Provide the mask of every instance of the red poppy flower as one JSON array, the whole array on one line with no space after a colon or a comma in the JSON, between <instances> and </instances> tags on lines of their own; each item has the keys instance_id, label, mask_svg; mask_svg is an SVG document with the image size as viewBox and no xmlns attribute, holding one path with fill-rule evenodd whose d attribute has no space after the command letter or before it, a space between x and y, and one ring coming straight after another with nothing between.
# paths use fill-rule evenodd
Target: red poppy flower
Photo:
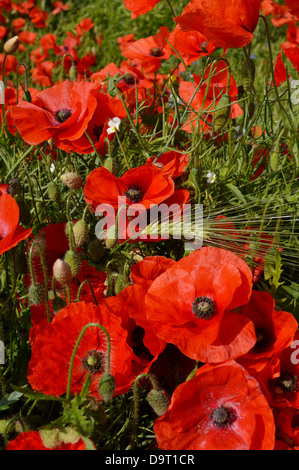
<instances>
[{"instance_id":1,"label":"red poppy flower","mask_svg":"<svg viewBox=\"0 0 299 470\"><path fill-rule=\"evenodd\" d=\"M60 148L68 152L76 152L82 154L88 154L94 152L94 146L101 155L104 151L105 145L107 146L105 139L113 140L115 134L108 135L107 131L108 129L108 121L116 117L123 119L127 116L124 108L121 102L118 98L112 98L105 94L99 92L96 96L96 108L93 114L90 118L84 133L76 139L69 138L61 139L59 143ZM91 144L90 139L93 143L93 145Z\"/></svg>"},{"instance_id":2,"label":"red poppy flower","mask_svg":"<svg viewBox=\"0 0 299 470\"><path fill-rule=\"evenodd\" d=\"M299 8L298 1L296 0L285 0L285 2L291 13L291 14L295 16L299 19Z\"/></svg>"},{"instance_id":3,"label":"red poppy flower","mask_svg":"<svg viewBox=\"0 0 299 470\"><path fill-rule=\"evenodd\" d=\"M99 86L95 84L86 82L80 83L69 81L66 81L42 91L36 95L35 104L26 102L21 103L13 108L11 112L16 126L22 137L26 142L32 145L38 144L52 137L55 145L59 146L60 142L66 140L74 141L82 136L97 106L97 94L99 90Z\"/></svg>"},{"instance_id":4,"label":"red poppy flower","mask_svg":"<svg viewBox=\"0 0 299 470\"><path fill-rule=\"evenodd\" d=\"M175 20L183 30L195 30L207 37L208 41L218 47L226 48L243 47L249 44L253 38L253 33L258 23L260 8L260 0L191 0L183 11L181 16L177 16Z\"/></svg>"},{"instance_id":5,"label":"red poppy flower","mask_svg":"<svg viewBox=\"0 0 299 470\"><path fill-rule=\"evenodd\" d=\"M132 20L139 16L144 14L153 9L155 5L161 1L162 0L143 0L141 3L140 0L124 0L124 4L126 9L130 10L132 12L131 16Z\"/></svg>"},{"instance_id":6,"label":"red poppy flower","mask_svg":"<svg viewBox=\"0 0 299 470\"><path fill-rule=\"evenodd\" d=\"M277 85L278 86L285 82L290 75L287 76L287 71L282 59L282 53L280 53L277 57L276 63L275 66L275 81ZM295 46L286 48L283 52L290 61L294 67L294 69L298 71L299 73L299 52L298 47L296 44Z\"/></svg>"},{"instance_id":7,"label":"red poppy flower","mask_svg":"<svg viewBox=\"0 0 299 470\"><path fill-rule=\"evenodd\" d=\"M103 167L98 168L94 170L88 175L84 189L85 198L87 203L92 203L95 209L100 204L108 204L117 209L119 202L118 197L126 198L126 203L134 209L134 205L138 210L141 205L147 210L151 205L158 204L174 193L174 185L173 180L160 169L152 164L145 164L131 169L125 172L123 176L117 177Z\"/></svg>"},{"instance_id":8,"label":"red poppy flower","mask_svg":"<svg viewBox=\"0 0 299 470\"><path fill-rule=\"evenodd\" d=\"M70 6L70 4L69 3L65 4L63 2L59 1L55 1L54 3L53 1L54 10L52 11L52 15L55 15L63 11L66 11Z\"/></svg>"},{"instance_id":9,"label":"red poppy flower","mask_svg":"<svg viewBox=\"0 0 299 470\"><path fill-rule=\"evenodd\" d=\"M49 17L50 16L48 12L43 10L37 6L30 10L29 16L31 20L32 23L38 28L45 28L47 20Z\"/></svg>"},{"instance_id":10,"label":"red poppy flower","mask_svg":"<svg viewBox=\"0 0 299 470\"><path fill-rule=\"evenodd\" d=\"M26 229L19 225L19 208L17 203L13 197L8 194L3 193L0 197L0 255L16 246L19 242L28 238L31 233L31 229Z\"/></svg>"},{"instance_id":11,"label":"red poppy flower","mask_svg":"<svg viewBox=\"0 0 299 470\"><path fill-rule=\"evenodd\" d=\"M12 450L16 451L23 450L48 450L86 450L86 444L80 436L76 442L68 443L64 443L63 441L55 446L50 448L45 445L42 439L41 435L39 431L29 431L25 432L19 433L17 437L8 442L5 450Z\"/></svg>"},{"instance_id":12,"label":"red poppy flower","mask_svg":"<svg viewBox=\"0 0 299 470\"><path fill-rule=\"evenodd\" d=\"M145 297L146 315L157 335L166 341L174 344L188 357L204 362L222 362L243 355L251 349L256 342L255 332L253 323L246 317L234 312L233 309L248 302L252 286L252 277L249 267L237 256L225 250L211 247L203 247L180 260L157 278L150 287Z\"/></svg>"},{"instance_id":13,"label":"red poppy flower","mask_svg":"<svg viewBox=\"0 0 299 470\"><path fill-rule=\"evenodd\" d=\"M242 309L242 313L254 323L256 333L257 341L252 350L236 360L241 363L250 372L253 367L257 372L263 368L268 363L270 358L279 354L292 343L298 324L293 314L283 311L275 309L275 302L271 295L267 292L257 291L252 291L251 297L247 305Z\"/></svg>"},{"instance_id":14,"label":"red poppy flower","mask_svg":"<svg viewBox=\"0 0 299 470\"><path fill-rule=\"evenodd\" d=\"M147 161L147 163L154 163L157 167L162 169L163 171L174 179L177 178L183 174L190 160L190 156L186 154L183 154L177 151L169 151L162 154L157 158L156 156L150 157Z\"/></svg>"},{"instance_id":15,"label":"red poppy flower","mask_svg":"<svg viewBox=\"0 0 299 470\"><path fill-rule=\"evenodd\" d=\"M276 429L276 436L277 436L274 450L299 450L299 410L291 407L274 409L274 414Z\"/></svg>"},{"instance_id":16,"label":"red poppy flower","mask_svg":"<svg viewBox=\"0 0 299 470\"><path fill-rule=\"evenodd\" d=\"M20 42L26 44L33 44L35 41L37 35L38 34L33 32L27 31L23 31L18 34L18 35Z\"/></svg>"},{"instance_id":17,"label":"red poppy flower","mask_svg":"<svg viewBox=\"0 0 299 470\"><path fill-rule=\"evenodd\" d=\"M45 394L60 396L67 392L69 366L74 346L83 328L90 323L96 323L102 325L108 332L111 342L111 366L110 373L114 376L116 383L115 396L126 392L130 388L132 379L131 374L132 351L127 344L127 334L121 325L121 318L107 312L99 306L83 302L76 302L71 304L59 311L51 323L47 324L43 330L37 335L32 345L32 353L28 368L28 380L34 390L38 390ZM96 326L87 328L78 347L74 363L71 382L71 394L80 393L84 382L89 372L91 373L91 383L89 394L99 400L101 399L98 389L99 379L107 370L107 338L103 331Z\"/></svg>"},{"instance_id":18,"label":"red poppy flower","mask_svg":"<svg viewBox=\"0 0 299 470\"><path fill-rule=\"evenodd\" d=\"M205 365L199 368L195 377L177 387L172 396L170 405L166 414L154 421L154 430L159 448L163 450L273 450L275 439L275 428L273 414L267 400L261 392L258 383L244 368L232 361L216 365Z\"/></svg>"},{"instance_id":19,"label":"red poppy flower","mask_svg":"<svg viewBox=\"0 0 299 470\"><path fill-rule=\"evenodd\" d=\"M122 53L126 58L134 60L134 62L138 63L143 70L147 73L157 72L160 67L162 60L167 60L170 56L171 52L167 46L166 40L169 36L169 27L161 26L157 34L146 38L142 38L127 45L122 51Z\"/></svg>"},{"instance_id":20,"label":"red poppy flower","mask_svg":"<svg viewBox=\"0 0 299 470\"><path fill-rule=\"evenodd\" d=\"M214 45L207 41L207 38L203 34L198 31L183 31L181 27L178 24L170 34L169 39L171 54L177 55L175 51L180 55L184 62L185 63L180 65L180 70L183 71L184 69L184 65L188 66L192 63L197 60L201 57L206 55L210 55L216 48Z\"/></svg>"}]
</instances>

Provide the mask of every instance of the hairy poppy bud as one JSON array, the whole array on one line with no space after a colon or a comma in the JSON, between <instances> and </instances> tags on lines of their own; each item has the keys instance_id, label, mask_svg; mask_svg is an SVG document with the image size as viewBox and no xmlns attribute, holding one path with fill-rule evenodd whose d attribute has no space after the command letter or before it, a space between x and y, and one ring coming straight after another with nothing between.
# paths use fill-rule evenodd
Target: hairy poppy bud
<instances>
[{"instance_id":1,"label":"hairy poppy bud","mask_svg":"<svg viewBox=\"0 0 299 470\"><path fill-rule=\"evenodd\" d=\"M112 249L117 243L117 227L114 225L112 225L107 231L106 233L105 244L107 248Z\"/></svg>"},{"instance_id":2,"label":"hairy poppy bud","mask_svg":"<svg viewBox=\"0 0 299 470\"><path fill-rule=\"evenodd\" d=\"M249 61L245 60L244 60L242 64L242 68L241 72L243 80L243 86L245 91L247 91L251 88L255 78L255 66L254 62L250 57Z\"/></svg>"},{"instance_id":3,"label":"hairy poppy bud","mask_svg":"<svg viewBox=\"0 0 299 470\"><path fill-rule=\"evenodd\" d=\"M216 133L223 129L229 118L230 114L230 107L231 99L230 95L226 94L224 94L220 99L213 113L213 122L214 130Z\"/></svg>"},{"instance_id":4,"label":"hairy poppy bud","mask_svg":"<svg viewBox=\"0 0 299 470\"><path fill-rule=\"evenodd\" d=\"M70 250L65 254L64 261L70 266L71 270L72 276L73 277L77 276L80 270L81 266L81 261L80 257L76 251Z\"/></svg>"},{"instance_id":5,"label":"hairy poppy bud","mask_svg":"<svg viewBox=\"0 0 299 470\"><path fill-rule=\"evenodd\" d=\"M18 50L19 46L19 40L18 36L14 36L14 37L6 41L3 48L5 53L10 55L15 53Z\"/></svg>"},{"instance_id":6,"label":"hairy poppy bud","mask_svg":"<svg viewBox=\"0 0 299 470\"><path fill-rule=\"evenodd\" d=\"M53 267L53 274L55 278L60 284L65 285L69 284L73 278L71 268L69 264L63 260L59 259L57 259L54 264Z\"/></svg>"},{"instance_id":7,"label":"hairy poppy bud","mask_svg":"<svg viewBox=\"0 0 299 470\"><path fill-rule=\"evenodd\" d=\"M99 382L99 392L102 398L105 403L110 401L112 400L116 385L115 382L113 375L109 374L103 374Z\"/></svg>"},{"instance_id":8,"label":"hairy poppy bud","mask_svg":"<svg viewBox=\"0 0 299 470\"><path fill-rule=\"evenodd\" d=\"M45 301L45 291L44 286L42 286L42 285L38 283L35 285L32 284L29 288L28 293L29 293L29 297L31 304L39 306L40 305Z\"/></svg>"},{"instance_id":9,"label":"hairy poppy bud","mask_svg":"<svg viewBox=\"0 0 299 470\"><path fill-rule=\"evenodd\" d=\"M154 411L158 416L161 416L165 414L168 408L169 404L169 398L167 394L162 390L157 390L153 389L147 394L146 399L147 401Z\"/></svg>"},{"instance_id":10,"label":"hairy poppy bud","mask_svg":"<svg viewBox=\"0 0 299 470\"><path fill-rule=\"evenodd\" d=\"M88 245L87 250L88 254L93 262L97 262L100 261L103 256L104 252L104 246L100 240L96 239L93 239Z\"/></svg>"},{"instance_id":11,"label":"hairy poppy bud","mask_svg":"<svg viewBox=\"0 0 299 470\"><path fill-rule=\"evenodd\" d=\"M52 306L54 314L56 314L61 310L67 305L64 299L60 297L57 296L53 299Z\"/></svg>"},{"instance_id":12,"label":"hairy poppy bud","mask_svg":"<svg viewBox=\"0 0 299 470\"><path fill-rule=\"evenodd\" d=\"M63 183L70 189L78 189L84 184L80 175L74 172L67 172L69 173L64 173L60 178Z\"/></svg>"},{"instance_id":13,"label":"hairy poppy bud","mask_svg":"<svg viewBox=\"0 0 299 470\"><path fill-rule=\"evenodd\" d=\"M48 195L51 200L56 203L59 203L60 201L60 193L59 188L57 184L53 182L50 182L48 186Z\"/></svg>"},{"instance_id":14,"label":"hairy poppy bud","mask_svg":"<svg viewBox=\"0 0 299 470\"><path fill-rule=\"evenodd\" d=\"M125 276L121 274L118 274L116 278L116 279L114 287L115 293L118 294L125 288L128 284L127 280Z\"/></svg>"},{"instance_id":15,"label":"hairy poppy bud","mask_svg":"<svg viewBox=\"0 0 299 470\"><path fill-rule=\"evenodd\" d=\"M116 161L111 157L107 157L104 163L104 167L111 173L115 175L117 173L118 165Z\"/></svg>"},{"instance_id":16,"label":"hairy poppy bud","mask_svg":"<svg viewBox=\"0 0 299 470\"><path fill-rule=\"evenodd\" d=\"M85 222L86 221L82 219L75 223L75 225L73 227L73 231L76 247L80 247L86 241L88 234L88 224Z\"/></svg>"},{"instance_id":17,"label":"hairy poppy bud","mask_svg":"<svg viewBox=\"0 0 299 470\"><path fill-rule=\"evenodd\" d=\"M158 416L161 416L166 413L167 410L169 406L169 398L165 392L161 390L152 389L148 394L146 398L149 404Z\"/></svg>"},{"instance_id":18,"label":"hairy poppy bud","mask_svg":"<svg viewBox=\"0 0 299 470\"><path fill-rule=\"evenodd\" d=\"M279 157L280 157L278 152L276 151L275 151L271 153L270 158L270 166L272 171L278 171L279 167Z\"/></svg>"},{"instance_id":19,"label":"hairy poppy bud","mask_svg":"<svg viewBox=\"0 0 299 470\"><path fill-rule=\"evenodd\" d=\"M77 81L78 76L78 72L77 69L75 65L72 65L69 70L69 76L70 80L75 81Z\"/></svg>"}]
</instances>

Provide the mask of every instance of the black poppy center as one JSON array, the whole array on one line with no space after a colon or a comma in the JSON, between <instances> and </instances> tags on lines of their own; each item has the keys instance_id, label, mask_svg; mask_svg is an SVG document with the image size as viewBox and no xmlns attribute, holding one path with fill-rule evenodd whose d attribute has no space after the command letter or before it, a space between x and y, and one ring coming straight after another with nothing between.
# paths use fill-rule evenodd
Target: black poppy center
<instances>
[{"instance_id":1,"label":"black poppy center","mask_svg":"<svg viewBox=\"0 0 299 470\"><path fill-rule=\"evenodd\" d=\"M139 186L135 185L131 185L125 190L124 194L126 197L130 202L137 203L141 201L143 197L143 192L142 190Z\"/></svg>"},{"instance_id":2,"label":"black poppy center","mask_svg":"<svg viewBox=\"0 0 299 470\"><path fill-rule=\"evenodd\" d=\"M222 428L230 426L235 420L236 418L234 410L232 408L224 406L220 406L212 411L210 415L213 425L217 427L218 428Z\"/></svg>"},{"instance_id":3,"label":"black poppy center","mask_svg":"<svg viewBox=\"0 0 299 470\"><path fill-rule=\"evenodd\" d=\"M255 332L257 340L255 345L253 349L258 350L263 349L268 347L272 344L272 340L268 331L264 328L260 327L256 327Z\"/></svg>"},{"instance_id":4,"label":"black poppy center","mask_svg":"<svg viewBox=\"0 0 299 470\"><path fill-rule=\"evenodd\" d=\"M151 48L150 55L156 57L161 57L163 54L163 48L159 47L157 47L152 49Z\"/></svg>"},{"instance_id":5,"label":"black poppy center","mask_svg":"<svg viewBox=\"0 0 299 470\"><path fill-rule=\"evenodd\" d=\"M209 297L197 297L193 303L192 308L194 314L196 318L207 320L211 319L217 312L218 311L217 306L215 301L214 301Z\"/></svg>"},{"instance_id":6,"label":"black poppy center","mask_svg":"<svg viewBox=\"0 0 299 470\"><path fill-rule=\"evenodd\" d=\"M95 137L96 141L99 141L101 135L103 131L104 125L99 125L95 124L93 128L92 135Z\"/></svg>"},{"instance_id":7,"label":"black poppy center","mask_svg":"<svg viewBox=\"0 0 299 470\"><path fill-rule=\"evenodd\" d=\"M54 115L56 120L61 123L65 122L71 115L71 110L69 109L64 108L57 111L56 111Z\"/></svg>"},{"instance_id":8,"label":"black poppy center","mask_svg":"<svg viewBox=\"0 0 299 470\"><path fill-rule=\"evenodd\" d=\"M103 368L103 361L104 357L103 353L100 352L95 350L90 350L82 359L82 365L85 370L92 373L93 374L98 374L102 372Z\"/></svg>"},{"instance_id":9,"label":"black poppy center","mask_svg":"<svg viewBox=\"0 0 299 470\"><path fill-rule=\"evenodd\" d=\"M298 383L298 379L297 375L293 375L288 372L285 372L278 378L277 383L278 385L283 391L288 392L295 392L297 389Z\"/></svg>"},{"instance_id":10,"label":"black poppy center","mask_svg":"<svg viewBox=\"0 0 299 470\"><path fill-rule=\"evenodd\" d=\"M132 74L128 73L127 73L123 76L123 80L124 80L126 84L131 85L135 83L135 78Z\"/></svg>"}]
</instances>

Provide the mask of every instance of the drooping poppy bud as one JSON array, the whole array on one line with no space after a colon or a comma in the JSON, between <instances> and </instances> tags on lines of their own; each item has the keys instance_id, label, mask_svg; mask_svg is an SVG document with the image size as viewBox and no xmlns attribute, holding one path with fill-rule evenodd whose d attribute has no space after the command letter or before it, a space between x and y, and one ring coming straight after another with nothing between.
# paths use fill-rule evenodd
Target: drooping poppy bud
<instances>
[{"instance_id":1,"label":"drooping poppy bud","mask_svg":"<svg viewBox=\"0 0 299 470\"><path fill-rule=\"evenodd\" d=\"M70 266L72 274L73 277L77 276L80 270L81 266L81 261L80 257L76 251L70 250L65 254L64 261Z\"/></svg>"},{"instance_id":2,"label":"drooping poppy bud","mask_svg":"<svg viewBox=\"0 0 299 470\"><path fill-rule=\"evenodd\" d=\"M38 283L34 284L36 285L33 284L30 286L28 291L29 295L30 302L31 304L39 306L40 305L45 301L45 291L44 286Z\"/></svg>"},{"instance_id":3,"label":"drooping poppy bud","mask_svg":"<svg viewBox=\"0 0 299 470\"><path fill-rule=\"evenodd\" d=\"M75 241L76 247L80 247L86 241L88 234L88 225L84 219L82 219L75 223L73 227L73 233Z\"/></svg>"},{"instance_id":4,"label":"drooping poppy bud","mask_svg":"<svg viewBox=\"0 0 299 470\"><path fill-rule=\"evenodd\" d=\"M147 400L149 404L158 416L161 416L166 413L167 410L169 406L170 401L168 396L164 391L155 389L152 389L147 395L146 400Z\"/></svg>"},{"instance_id":5,"label":"drooping poppy bud","mask_svg":"<svg viewBox=\"0 0 299 470\"><path fill-rule=\"evenodd\" d=\"M60 193L59 188L57 184L53 182L50 182L48 186L48 195L51 200L56 203L59 203L60 201Z\"/></svg>"},{"instance_id":6,"label":"drooping poppy bud","mask_svg":"<svg viewBox=\"0 0 299 470\"><path fill-rule=\"evenodd\" d=\"M97 239L93 239L88 245L87 250L88 254L93 262L96 262L100 261L103 256L104 252L104 247L103 243L99 240Z\"/></svg>"},{"instance_id":7,"label":"drooping poppy bud","mask_svg":"<svg viewBox=\"0 0 299 470\"><path fill-rule=\"evenodd\" d=\"M106 403L112 400L116 385L114 376L113 375L105 373L100 379L99 384L99 392L104 402Z\"/></svg>"},{"instance_id":8,"label":"drooping poppy bud","mask_svg":"<svg viewBox=\"0 0 299 470\"><path fill-rule=\"evenodd\" d=\"M67 285L71 282L72 278L72 273L71 268L69 264L63 260L59 259L57 259L54 264L53 267L53 273L55 278L59 283L63 285Z\"/></svg>"},{"instance_id":9,"label":"drooping poppy bud","mask_svg":"<svg viewBox=\"0 0 299 470\"><path fill-rule=\"evenodd\" d=\"M83 182L82 177L78 174L74 172L67 172L69 173L64 173L60 178L63 183L70 189L79 189L81 186L82 188Z\"/></svg>"},{"instance_id":10,"label":"drooping poppy bud","mask_svg":"<svg viewBox=\"0 0 299 470\"><path fill-rule=\"evenodd\" d=\"M57 296L53 299L52 306L54 314L56 314L61 310L67 305L64 299L58 296Z\"/></svg>"}]
</instances>

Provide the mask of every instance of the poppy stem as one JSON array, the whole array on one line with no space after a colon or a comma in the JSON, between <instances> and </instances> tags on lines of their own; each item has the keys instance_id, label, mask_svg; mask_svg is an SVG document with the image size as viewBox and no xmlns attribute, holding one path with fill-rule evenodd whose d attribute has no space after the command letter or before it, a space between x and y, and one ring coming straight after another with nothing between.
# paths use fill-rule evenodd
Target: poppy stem
<instances>
[{"instance_id":1,"label":"poppy stem","mask_svg":"<svg viewBox=\"0 0 299 470\"><path fill-rule=\"evenodd\" d=\"M73 350L71 358L68 376L66 395L66 400L70 400L71 390L71 381L74 362L77 350L81 340L87 328L92 327L96 327L102 330L104 333L107 339L107 353L106 370L105 374L110 374L111 352L111 343L109 334L105 328L101 325L97 323L87 323L83 328L80 333Z\"/></svg>"},{"instance_id":2,"label":"poppy stem","mask_svg":"<svg viewBox=\"0 0 299 470\"><path fill-rule=\"evenodd\" d=\"M101 157L96 148L94 143L91 138L87 132L88 131L84 131L85 134L93 148L95 153L98 158L100 162L101 166L103 166L103 162Z\"/></svg>"},{"instance_id":3,"label":"poppy stem","mask_svg":"<svg viewBox=\"0 0 299 470\"><path fill-rule=\"evenodd\" d=\"M45 264L45 262L41 248L37 242L33 240L33 242L30 249L29 258L29 263L30 273L33 285L36 286L36 282L34 272L32 259L35 246L37 247L39 254L40 259L42 266L44 278L45 294L46 307L47 317L48 323L50 323L49 301L48 290L48 276Z\"/></svg>"},{"instance_id":4,"label":"poppy stem","mask_svg":"<svg viewBox=\"0 0 299 470\"><path fill-rule=\"evenodd\" d=\"M170 1L168 0L166 0L171 10L173 15L174 15L175 18L177 15Z\"/></svg>"},{"instance_id":5,"label":"poppy stem","mask_svg":"<svg viewBox=\"0 0 299 470\"><path fill-rule=\"evenodd\" d=\"M138 395L138 383L140 379L145 378L149 379L152 385L154 390L159 390L158 384L157 383L155 379L148 373L140 373L136 378L133 385L133 395L134 405L133 426L132 433L133 443L133 447L136 448L137 446L137 436L138 414L138 404L139 400Z\"/></svg>"},{"instance_id":6,"label":"poppy stem","mask_svg":"<svg viewBox=\"0 0 299 470\"><path fill-rule=\"evenodd\" d=\"M81 291L85 283L88 283L90 287L91 292L94 300L95 304L98 305L97 299L96 299L94 291L90 280L86 279L80 284L77 295L77 301L80 301L80 297Z\"/></svg>"},{"instance_id":7,"label":"poppy stem","mask_svg":"<svg viewBox=\"0 0 299 470\"><path fill-rule=\"evenodd\" d=\"M64 81L63 80L64 64L65 57L68 55L69 56L70 56L72 62L72 66L76 65L74 64L74 60L72 56L69 52L67 52L63 55L62 60L61 67L60 78L60 82Z\"/></svg>"}]
</instances>

